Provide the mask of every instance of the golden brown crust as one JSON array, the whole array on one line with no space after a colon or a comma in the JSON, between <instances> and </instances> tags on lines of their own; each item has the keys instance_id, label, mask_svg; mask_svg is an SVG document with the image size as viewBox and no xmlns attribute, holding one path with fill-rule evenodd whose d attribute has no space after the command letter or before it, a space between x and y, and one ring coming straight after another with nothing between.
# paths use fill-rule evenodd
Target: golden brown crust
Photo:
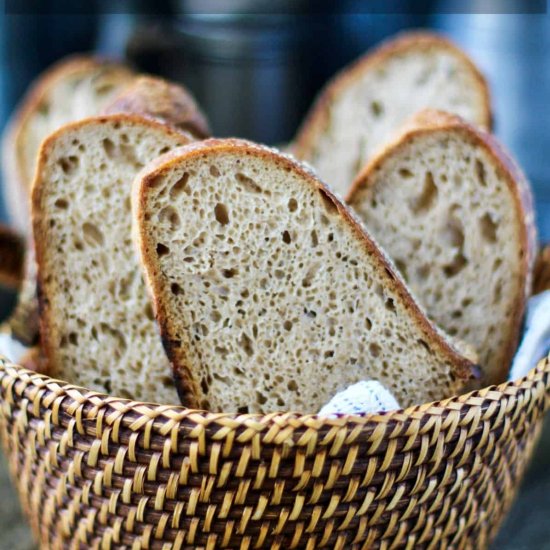
<instances>
[{"instance_id":1,"label":"golden brown crust","mask_svg":"<svg viewBox=\"0 0 550 550\"><path fill-rule=\"evenodd\" d=\"M373 157L361 171L352 184L346 202L353 206L359 194L372 185L374 175L389 155L393 155L400 149L404 147L418 136L435 132L459 132L478 147L486 151L495 162L504 178L516 204L516 217L520 223L522 248L523 252L521 270L522 287L516 298L513 313L510 320L510 330L507 347L501 371L492 377L496 381L504 380L517 347L527 300L531 294L533 278L533 271L537 248L537 236L532 193L527 179L519 167L492 135L471 125L458 116L436 110L426 109L413 117L403 128L393 141L384 145Z\"/></svg>"},{"instance_id":2,"label":"golden brown crust","mask_svg":"<svg viewBox=\"0 0 550 550\"><path fill-rule=\"evenodd\" d=\"M9 289L15 290L19 288L21 284L23 275L23 267L25 252L25 242L22 236L6 225L0 224L0 285Z\"/></svg>"},{"instance_id":3,"label":"golden brown crust","mask_svg":"<svg viewBox=\"0 0 550 550\"><path fill-rule=\"evenodd\" d=\"M550 244L546 244L539 253L536 263L534 281L534 295L550 289Z\"/></svg>"},{"instance_id":4,"label":"golden brown crust","mask_svg":"<svg viewBox=\"0 0 550 550\"><path fill-rule=\"evenodd\" d=\"M358 80L366 72L385 63L389 58L409 50L416 50L437 48L447 50L462 61L472 72L484 99L484 114L482 126L490 130L492 126L492 118L490 94L487 82L474 63L465 53L449 40L440 35L423 31L412 31L402 33L371 50L336 75L321 91L303 122L295 138L291 151L299 158L308 160L315 137L324 131L328 121L330 107L337 97L351 84Z\"/></svg>"},{"instance_id":5,"label":"golden brown crust","mask_svg":"<svg viewBox=\"0 0 550 550\"><path fill-rule=\"evenodd\" d=\"M159 78L148 76L140 76L128 87L104 110L104 114L127 113L133 113L159 120L172 125L178 129L188 132L199 140L210 136L210 130L206 117L202 112L193 97L184 87Z\"/></svg>"},{"instance_id":6,"label":"golden brown crust","mask_svg":"<svg viewBox=\"0 0 550 550\"><path fill-rule=\"evenodd\" d=\"M2 139L2 148L5 194L6 201L11 218L18 229L26 234L30 232L29 221L29 197L33 174L25 173L19 158L20 142L29 119L37 110L49 91L56 82L70 75L107 65L111 65L118 70L128 75L128 79L133 78L133 72L123 65L112 61L88 55L77 54L62 59L43 72L31 86L14 112L7 126Z\"/></svg>"},{"instance_id":7,"label":"golden brown crust","mask_svg":"<svg viewBox=\"0 0 550 550\"><path fill-rule=\"evenodd\" d=\"M39 152L35 177L32 188L31 202L32 206L32 221L35 249L37 272L37 290L41 345L46 362L51 366L53 372L55 365L54 355L55 351L55 335L53 331L54 322L49 302L43 291L47 284L44 272L45 258L48 248L48 244L43 237L47 234L42 208L44 186L41 176L51 149L58 138L66 133L94 122L104 124L115 122L137 124L150 127L156 130L161 130L180 140L183 145L193 138L183 132L175 130L172 126L147 118L138 115L126 114L117 114L92 117L67 124L48 136L42 144Z\"/></svg>"},{"instance_id":8,"label":"golden brown crust","mask_svg":"<svg viewBox=\"0 0 550 550\"><path fill-rule=\"evenodd\" d=\"M154 180L164 174L180 161L213 154L240 151L248 155L274 159L286 169L299 173L311 185L331 201L344 220L364 243L367 256L378 258L388 277L387 282L401 298L411 316L425 336L427 342L441 353L453 367L457 381L471 378L477 374L477 367L455 349L439 335L433 325L422 312L408 291L400 276L394 270L390 262L343 203L331 192L329 188L307 169L288 156L278 155L274 150L239 139L212 139L201 142L195 142L167 153L150 164L134 181L134 203L135 236L145 268L146 280L154 299L155 312L167 354L173 366L180 389L180 395L186 400L182 404L193 407L199 405L195 398L199 393L189 365L186 364L180 351L181 344L171 330L167 312L167 305L162 294L158 267L155 262L152 245L144 228L146 195Z\"/></svg>"}]
</instances>

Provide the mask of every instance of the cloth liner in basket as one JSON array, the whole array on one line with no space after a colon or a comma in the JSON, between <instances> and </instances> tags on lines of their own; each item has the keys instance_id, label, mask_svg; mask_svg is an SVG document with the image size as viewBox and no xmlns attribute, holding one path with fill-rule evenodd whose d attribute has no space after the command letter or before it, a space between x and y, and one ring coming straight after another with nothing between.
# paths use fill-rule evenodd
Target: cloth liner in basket
<instances>
[{"instance_id":1,"label":"cloth liner in basket","mask_svg":"<svg viewBox=\"0 0 550 550\"><path fill-rule=\"evenodd\" d=\"M0 430L20 499L37 539L44 548L284 548L486 548L495 535L517 491L550 403L550 358L545 359L523 379L433 403L383 414L331 418L283 413L264 415L235 415L200 412L178 407L152 405L104 396L32 372L0 359Z\"/></svg>"}]
</instances>

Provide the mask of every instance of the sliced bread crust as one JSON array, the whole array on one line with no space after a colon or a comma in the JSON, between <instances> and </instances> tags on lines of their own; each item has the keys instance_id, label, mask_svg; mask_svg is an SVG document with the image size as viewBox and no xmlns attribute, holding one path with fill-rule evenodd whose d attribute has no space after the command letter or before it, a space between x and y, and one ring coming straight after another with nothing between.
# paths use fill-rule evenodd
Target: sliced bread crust
<instances>
[{"instance_id":1,"label":"sliced bread crust","mask_svg":"<svg viewBox=\"0 0 550 550\"><path fill-rule=\"evenodd\" d=\"M134 115L118 114L87 119L66 125L46 139L41 147L32 197L32 214L38 274L38 294L40 314L40 336L45 359L52 375L86 387L124 397L172 404L177 402L169 362L164 354L139 266L131 240L131 186L134 176L147 162L172 148L188 143L192 138L163 124Z\"/></svg>"},{"instance_id":2,"label":"sliced bread crust","mask_svg":"<svg viewBox=\"0 0 550 550\"><path fill-rule=\"evenodd\" d=\"M76 119L98 114L103 106L109 103L121 88L129 84L134 79L134 73L122 64L86 55L74 55L60 61L42 73L28 91L6 127L2 142L2 163L4 176L5 198L11 220L16 227L27 235L31 234L29 205L31 188L40 143L48 134L64 124ZM96 105L81 100L78 90L80 83L87 80L97 83ZM87 95L88 91L83 91L83 95Z\"/></svg>"},{"instance_id":3,"label":"sliced bread crust","mask_svg":"<svg viewBox=\"0 0 550 550\"><path fill-rule=\"evenodd\" d=\"M526 302L531 292L533 268L537 246L533 201L528 181L511 157L491 135L470 125L459 117L439 111L425 110L411 119L393 141L382 147L357 177L347 198L348 202L400 268L413 292L433 320L446 331L471 344L478 353L486 384L504 382L517 346Z\"/></svg>"},{"instance_id":4,"label":"sliced bread crust","mask_svg":"<svg viewBox=\"0 0 550 550\"><path fill-rule=\"evenodd\" d=\"M354 178L379 145L385 141L414 113L424 108L431 108L448 110L465 117L469 122L490 130L492 123L491 105L488 86L484 78L470 58L450 41L439 35L426 32L405 32L375 48L344 69L330 81L320 93L298 132L291 149L296 157L313 165L323 179L342 195L346 194ZM336 111L346 101L351 103L344 121L337 122L343 114ZM394 73L396 77L394 84L387 89L380 84ZM453 88L444 79L458 78ZM430 79L437 78L435 84L430 84ZM429 91L423 94L422 85ZM403 67L392 67L402 62Z\"/></svg>"},{"instance_id":5,"label":"sliced bread crust","mask_svg":"<svg viewBox=\"0 0 550 550\"><path fill-rule=\"evenodd\" d=\"M172 83L160 78L148 76L140 76L106 107L104 114L131 113L153 118L161 122L169 123L177 129L187 132L198 139L202 139L211 135L207 119L193 97L183 86Z\"/></svg>"},{"instance_id":6,"label":"sliced bread crust","mask_svg":"<svg viewBox=\"0 0 550 550\"><path fill-rule=\"evenodd\" d=\"M457 352L426 318L387 259L351 213L313 174L290 158L271 150L245 141L228 139L194 143L156 159L136 178L133 188L134 236L139 248L164 345L175 371L184 405L219 410L271 411L277 409L316 410L349 383L368 377L379 378L394 392L402 406L455 394L475 369L471 362ZM346 314L346 318L326 319L311 292L320 284L314 278L321 277L320 289L330 294L331 305L348 298L360 312ZM352 262L346 274L354 282L328 274L340 266L322 266L300 252L300 246L327 247L333 264ZM246 211L254 211L257 219L244 220L250 229L240 241L231 232L231 219ZM277 249L288 246L289 268L275 269ZM297 215L314 224L302 235L291 221ZM286 321L282 312L285 293L294 293L287 306L294 311ZM398 335L389 333L400 330L416 335L410 342L398 342ZM326 340L307 341L308 335L328 329ZM263 251L252 242L260 232L267 231L264 244ZM329 285L342 282L347 290L333 296ZM261 319L246 319L246 307L258 310ZM262 286L278 288L280 303ZM297 359L293 352L298 346L310 359ZM312 362L324 345L335 346ZM319 210L308 211L307 200L314 202ZM369 300L368 315L363 318L364 301ZM386 347L374 338L389 339ZM400 364L389 364L391 354ZM282 323L284 333L274 333ZM166 264L173 252L174 264ZM217 365L207 363L221 357ZM387 319L383 334L382 320ZM287 338L297 340L287 345ZM203 299L212 305L211 312Z\"/></svg>"}]
</instances>

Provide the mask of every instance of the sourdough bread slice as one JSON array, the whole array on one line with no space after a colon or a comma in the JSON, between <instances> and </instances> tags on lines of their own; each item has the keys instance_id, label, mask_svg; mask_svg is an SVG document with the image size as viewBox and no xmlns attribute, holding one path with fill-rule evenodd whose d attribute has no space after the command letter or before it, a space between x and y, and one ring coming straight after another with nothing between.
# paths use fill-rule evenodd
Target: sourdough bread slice
<instances>
[{"instance_id":1,"label":"sourdough bread slice","mask_svg":"<svg viewBox=\"0 0 550 550\"><path fill-rule=\"evenodd\" d=\"M62 60L43 73L27 92L8 125L3 137L3 177L5 193L5 200L12 223L21 231L27 235L31 233L29 204L31 187L35 169L38 150L43 139L65 123L89 116L99 114L104 107L111 102L118 93L133 80L134 74L127 68L120 64L87 56L72 56Z\"/></svg>"},{"instance_id":2,"label":"sourdough bread slice","mask_svg":"<svg viewBox=\"0 0 550 550\"><path fill-rule=\"evenodd\" d=\"M387 141L403 122L423 108L433 108L452 112L481 127L489 128L491 124L490 101L486 82L473 63L465 54L447 40L437 35L426 33L405 33L370 52L340 73L324 88L303 124L295 140L293 151L295 155L311 164L318 172L339 193L345 196L354 178L379 145Z\"/></svg>"},{"instance_id":3,"label":"sourdough bread slice","mask_svg":"<svg viewBox=\"0 0 550 550\"><path fill-rule=\"evenodd\" d=\"M207 119L193 97L184 87L156 77L146 76L139 76L133 83L123 90L117 98L105 108L104 114L127 113L138 114L165 122L167 121L178 130L184 131L199 139L208 138L210 132Z\"/></svg>"},{"instance_id":4,"label":"sourdough bread slice","mask_svg":"<svg viewBox=\"0 0 550 550\"><path fill-rule=\"evenodd\" d=\"M391 389L402 406L446 397L460 390L472 367L427 320L386 258L346 209L317 178L296 162L272 150L248 142L236 140L206 140L175 151L153 162L134 180L134 230L166 350L173 364L183 404L218 411L265 412L286 409L316 412L338 391L359 380L375 378Z\"/></svg>"},{"instance_id":5,"label":"sourdough bread slice","mask_svg":"<svg viewBox=\"0 0 550 550\"><path fill-rule=\"evenodd\" d=\"M404 129L400 135L377 154L358 177L348 198L349 203L395 262L414 294L425 308L430 318L450 334L468 342L477 350L487 383L503 382L517 345L526 300L530 292L536 240L531 193L524 176L494 139L455 116L435 111L425 111L417 115Z\"/></svg>"},{"instance_id":6,"label":"sourdough bread slice","mask_svg":"<svg viewBox=\"0 0 550 550\"><path fill-rule=\"evenodd\" d=\"M118 114L92 118L67 125L48 137L41 148L32 199L34 235L38 273L41 342L46 360L52 375L92 389L120 396L166 403L177 403L170 365L164 353L131 238L131 185L134 177L146 162L175 147L189 142L191 138L162 124L136 116Z\"/></svg>"}]
</instances>

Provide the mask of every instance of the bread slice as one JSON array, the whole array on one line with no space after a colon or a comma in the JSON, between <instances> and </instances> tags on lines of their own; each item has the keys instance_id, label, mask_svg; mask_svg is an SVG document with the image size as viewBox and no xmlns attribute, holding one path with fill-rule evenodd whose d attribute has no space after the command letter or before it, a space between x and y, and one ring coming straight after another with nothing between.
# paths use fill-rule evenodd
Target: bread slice
<instances>
[{"instance_id":1,"label":"bread slice","mask_svg":"<svg viewBox=\"0 0 550 550\"><path fill-rule=\"evenodd\" d=\"M25 242L21 235L6 225L0 223L0 286L12 290L16 290L20 287L23 276L23 267L25 252Z\"/></svg>"},{"instance_id":2,"label":"bread slice","mask_svg":"<svg viewBox=\"0 0 550 550\"><path fill-rule=\"evenodd\" d=\"M492 137L476 129L458 117L435 111L425 111L416 116L397 138L378 153L358 177L347 200L396 264L412 290L431 318L448 333L468 342L476 349L488 383L498 383L504 380L517 345L525 304L531 288L532 271L536 241L531 192L523 175Z\"/></svg>"},{"instance_id":3,"label":"bread slice","mask_svg":"<svg viewBox=\"0 0 550 550\"><path fill-rule=\"evenodd\" d=\"M149 161L174 147L188 143L191 138L160 123L136 116L119 114L88 119L67 125L48 137L41 148L32 198L34 235L38 273L41 344L52 375L89 388L123 397L167 403L177 403L170 365L164 353L131 239L131 184L136 173Z\"/></svg>"},{"instance_id":4,"label":"bread slice","mask_svg":"<svg viewBox=\"0 0 550 550\"><path fill-rule=\"evenodd\" d=\"M264 412L287 409L315 412L339 390L359 380L375 378L391 389L402 406L446 397L460 390L472 367L426 319L387 259L345 208L318 179L290 158L249 142L228 139L203 141L172 152L149 165L134 182L134 230L166 350L172 362L184 405L219 411Z\"/></svg>"},{"instance_id":5,"label":"bread slice","mask_svg":"<svg viewBox=\"0 0 550 550\"><path fill-rule=\"evenodd\" d=\"M534 281L534 293L537 294L545 291L546 290L550 290L550 244L546 244L539 253L536 263Z\"/></svg>"},{"instance_id":6,"label":"bread slice","mask_svg":"<svg viewBox=\"0 0 550 550\"><path fill-rule=\"evenodd\" d=\"M133 71L120 64L87 56L78 55L63 59L41 75L29 90L11 119L3 136L3 178L5 189L5 200L12 223L25 234L30 235L30 192L39 148L43 139L65 123L100 113L107 104L111 103L116 95L134 79Z\"/></svg>"},{"instance_id":7,"label":"bread slice","mask_svg":"<svg viewBox=\"0 0 550 550\"><path fill-rule=\"evenodd\" d=\"M133 83L123 90L115 100L105 108L104 114L131 113L154 118L163 121L167 121L176 128L187 132L198 139L202 139L211 135L207 119L193 97L184 87L169 82L160 78L148 76L139 76Z\"/></svg>"},{"instance_id":8,"label":"bread slice","mask_svg":"<svg viewBox=\"0 0 550 550\"><path fill-rule=\"evenodd\" d=\"M345 69L324 88L298 133L293 148L294 154L312 165L318 172L338 193L345 195L354 178L379 145L385 142L410 117L423 108L439 109L456 113L472 123L488 129L491 124L490 99L486 82L471 60L455 46L441 36L425 33L404 33L370 52Z\"/></svg>"}]
</instances>

